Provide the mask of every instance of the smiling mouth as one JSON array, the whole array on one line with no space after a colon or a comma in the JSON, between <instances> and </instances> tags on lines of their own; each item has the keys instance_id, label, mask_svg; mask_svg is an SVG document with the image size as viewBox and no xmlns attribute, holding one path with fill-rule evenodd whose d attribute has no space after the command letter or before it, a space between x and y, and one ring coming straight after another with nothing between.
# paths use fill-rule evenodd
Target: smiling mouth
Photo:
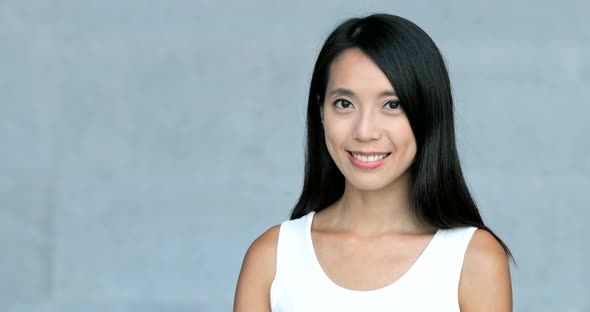
<instances>
[{"instance_id":1,"label":"smiling mouth","mask_svg":"<svg viewBox=\"0 0 590 312\"><path fill-rule=\"evenodd\" d=\"M388 157L391 153L387 153L376 155L367 156L351 152L352 151L347 151L351 156L360 161L364 163L371 163L379 161L384 159Z\"/></svg>"}]
</instances>

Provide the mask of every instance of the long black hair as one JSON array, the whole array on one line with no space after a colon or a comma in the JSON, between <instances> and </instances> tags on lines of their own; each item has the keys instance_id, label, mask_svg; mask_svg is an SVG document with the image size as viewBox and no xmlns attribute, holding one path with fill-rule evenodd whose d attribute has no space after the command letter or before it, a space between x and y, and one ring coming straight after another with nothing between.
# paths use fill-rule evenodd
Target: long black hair
<instances>
[{"instance_id":1,"label":"long black hair","mask_svg":"<svg viewBox=\"0 0 590 312\"><path fill-rule=\"evenodd\" d=\"M359 48L379 67L393 85L407 116L416 140L417 148L415 159L409 169L411 173L410 199L411 205L420 222L439 228L450 228L462 226L472 226L486 230L496 238L510 258L514 259L506 244L485 225L465 182L456 148L454 128L453 103L448 72L443 57L432 39L419 27L409 20L391 14L374 14L361 18L357 17L348 19L335 28L326 40L321 49L314 68L309 93L306 126L305 169L303 188L298 201L290 213L290 220L299 218L312 211L320 211L340 198L344 193L345 178L333 161L327 149L321 119L320 108L323 104L330 66L334 59L347 48Z\"/></svg>"}]
</instances>

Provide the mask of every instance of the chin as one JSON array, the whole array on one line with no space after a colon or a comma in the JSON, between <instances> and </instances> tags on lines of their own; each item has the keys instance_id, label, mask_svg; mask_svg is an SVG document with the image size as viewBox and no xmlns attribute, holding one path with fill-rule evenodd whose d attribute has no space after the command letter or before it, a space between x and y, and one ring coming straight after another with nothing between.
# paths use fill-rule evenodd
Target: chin
<instances>
[{"instance_id":1,"label":"chin","mask_svg":"<svg viewBox=\"0 0 590 312\"><path fill-rule=\"evenodd\" d=\"M346 180L348 184L358 190L363 191L377 191L385 188L389 184L382 181L376 180L375 178L363 179L355 178L357 179L349 179L347 178Z\"/></svg>"}]
</instances>

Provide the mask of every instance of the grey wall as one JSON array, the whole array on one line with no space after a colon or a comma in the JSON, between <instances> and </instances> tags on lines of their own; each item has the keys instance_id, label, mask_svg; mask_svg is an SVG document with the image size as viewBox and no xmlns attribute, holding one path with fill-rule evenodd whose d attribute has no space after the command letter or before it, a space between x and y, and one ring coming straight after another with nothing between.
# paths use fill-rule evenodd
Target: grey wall
<instances>
[{"instance_id":1,"label":"grey wall","mask_svg":"<svg viewBox=\"0 0 590 312\"><path fill-rule=\"evenodd\" d=\"M456 103L457 135L465 174L486 221L510 246L520 266L513 269L515 311L590 311L590 285L588 232L590 169L590 2L493 1L488 3L469 1L374 1L359 5L357 1L244 2L202 1L3 1L0 5L0 311L230 311L236 282L244 252L254 238L271 226L284 220L299 194L303 169L303 130L308 83L316 55L327 34L346 17L382 11L407 17L425 29L439 45L448 62Z\"/></svg>"}]
</instances>

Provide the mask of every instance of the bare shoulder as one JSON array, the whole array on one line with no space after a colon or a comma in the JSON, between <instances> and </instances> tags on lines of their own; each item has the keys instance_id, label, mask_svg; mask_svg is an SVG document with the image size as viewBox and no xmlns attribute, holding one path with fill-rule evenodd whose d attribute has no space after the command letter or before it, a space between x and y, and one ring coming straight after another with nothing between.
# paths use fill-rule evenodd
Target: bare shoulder
<instances>
[{"instance_id":1,"label":"bare shoulder","mask_svg":"<svg viewBox=\"0 0 590 312\"><path fill-rule=\"evenodd\" d=\"M272 273L274 279L274 270L276 259L277 247L280 224L278 224L271 227L254 240L248 249L243 262L253 263L257 269L264 269L268 273Z\"/></svg>"},{"instance_id":2,"label":"bare shoulder","mask_svg":"<svg viewBox=\"0 0 590 312\"><path fill-rule=\"evenodd\" d=\"M251 244L247 250L243 260L236 288L234 302L234 312L245 311L270 311L270 287L276 271L276 255L278 238L280 223L271 227L255 239Z\"/></svg>"},{"instance_id":3,"label":"bare shoulder","mask_svg":"<svg viewBox=\"0 0 590 312\"><path fill-rule=\"evenodd\" d=\"M481 229L477 229L470 241L466 251L459 286L459 299L461 311L468 312L479 311L512 311L512 291L510 269L507 255L501 245L492 234L485 230Z\"/></svg>"}]
</instances>

